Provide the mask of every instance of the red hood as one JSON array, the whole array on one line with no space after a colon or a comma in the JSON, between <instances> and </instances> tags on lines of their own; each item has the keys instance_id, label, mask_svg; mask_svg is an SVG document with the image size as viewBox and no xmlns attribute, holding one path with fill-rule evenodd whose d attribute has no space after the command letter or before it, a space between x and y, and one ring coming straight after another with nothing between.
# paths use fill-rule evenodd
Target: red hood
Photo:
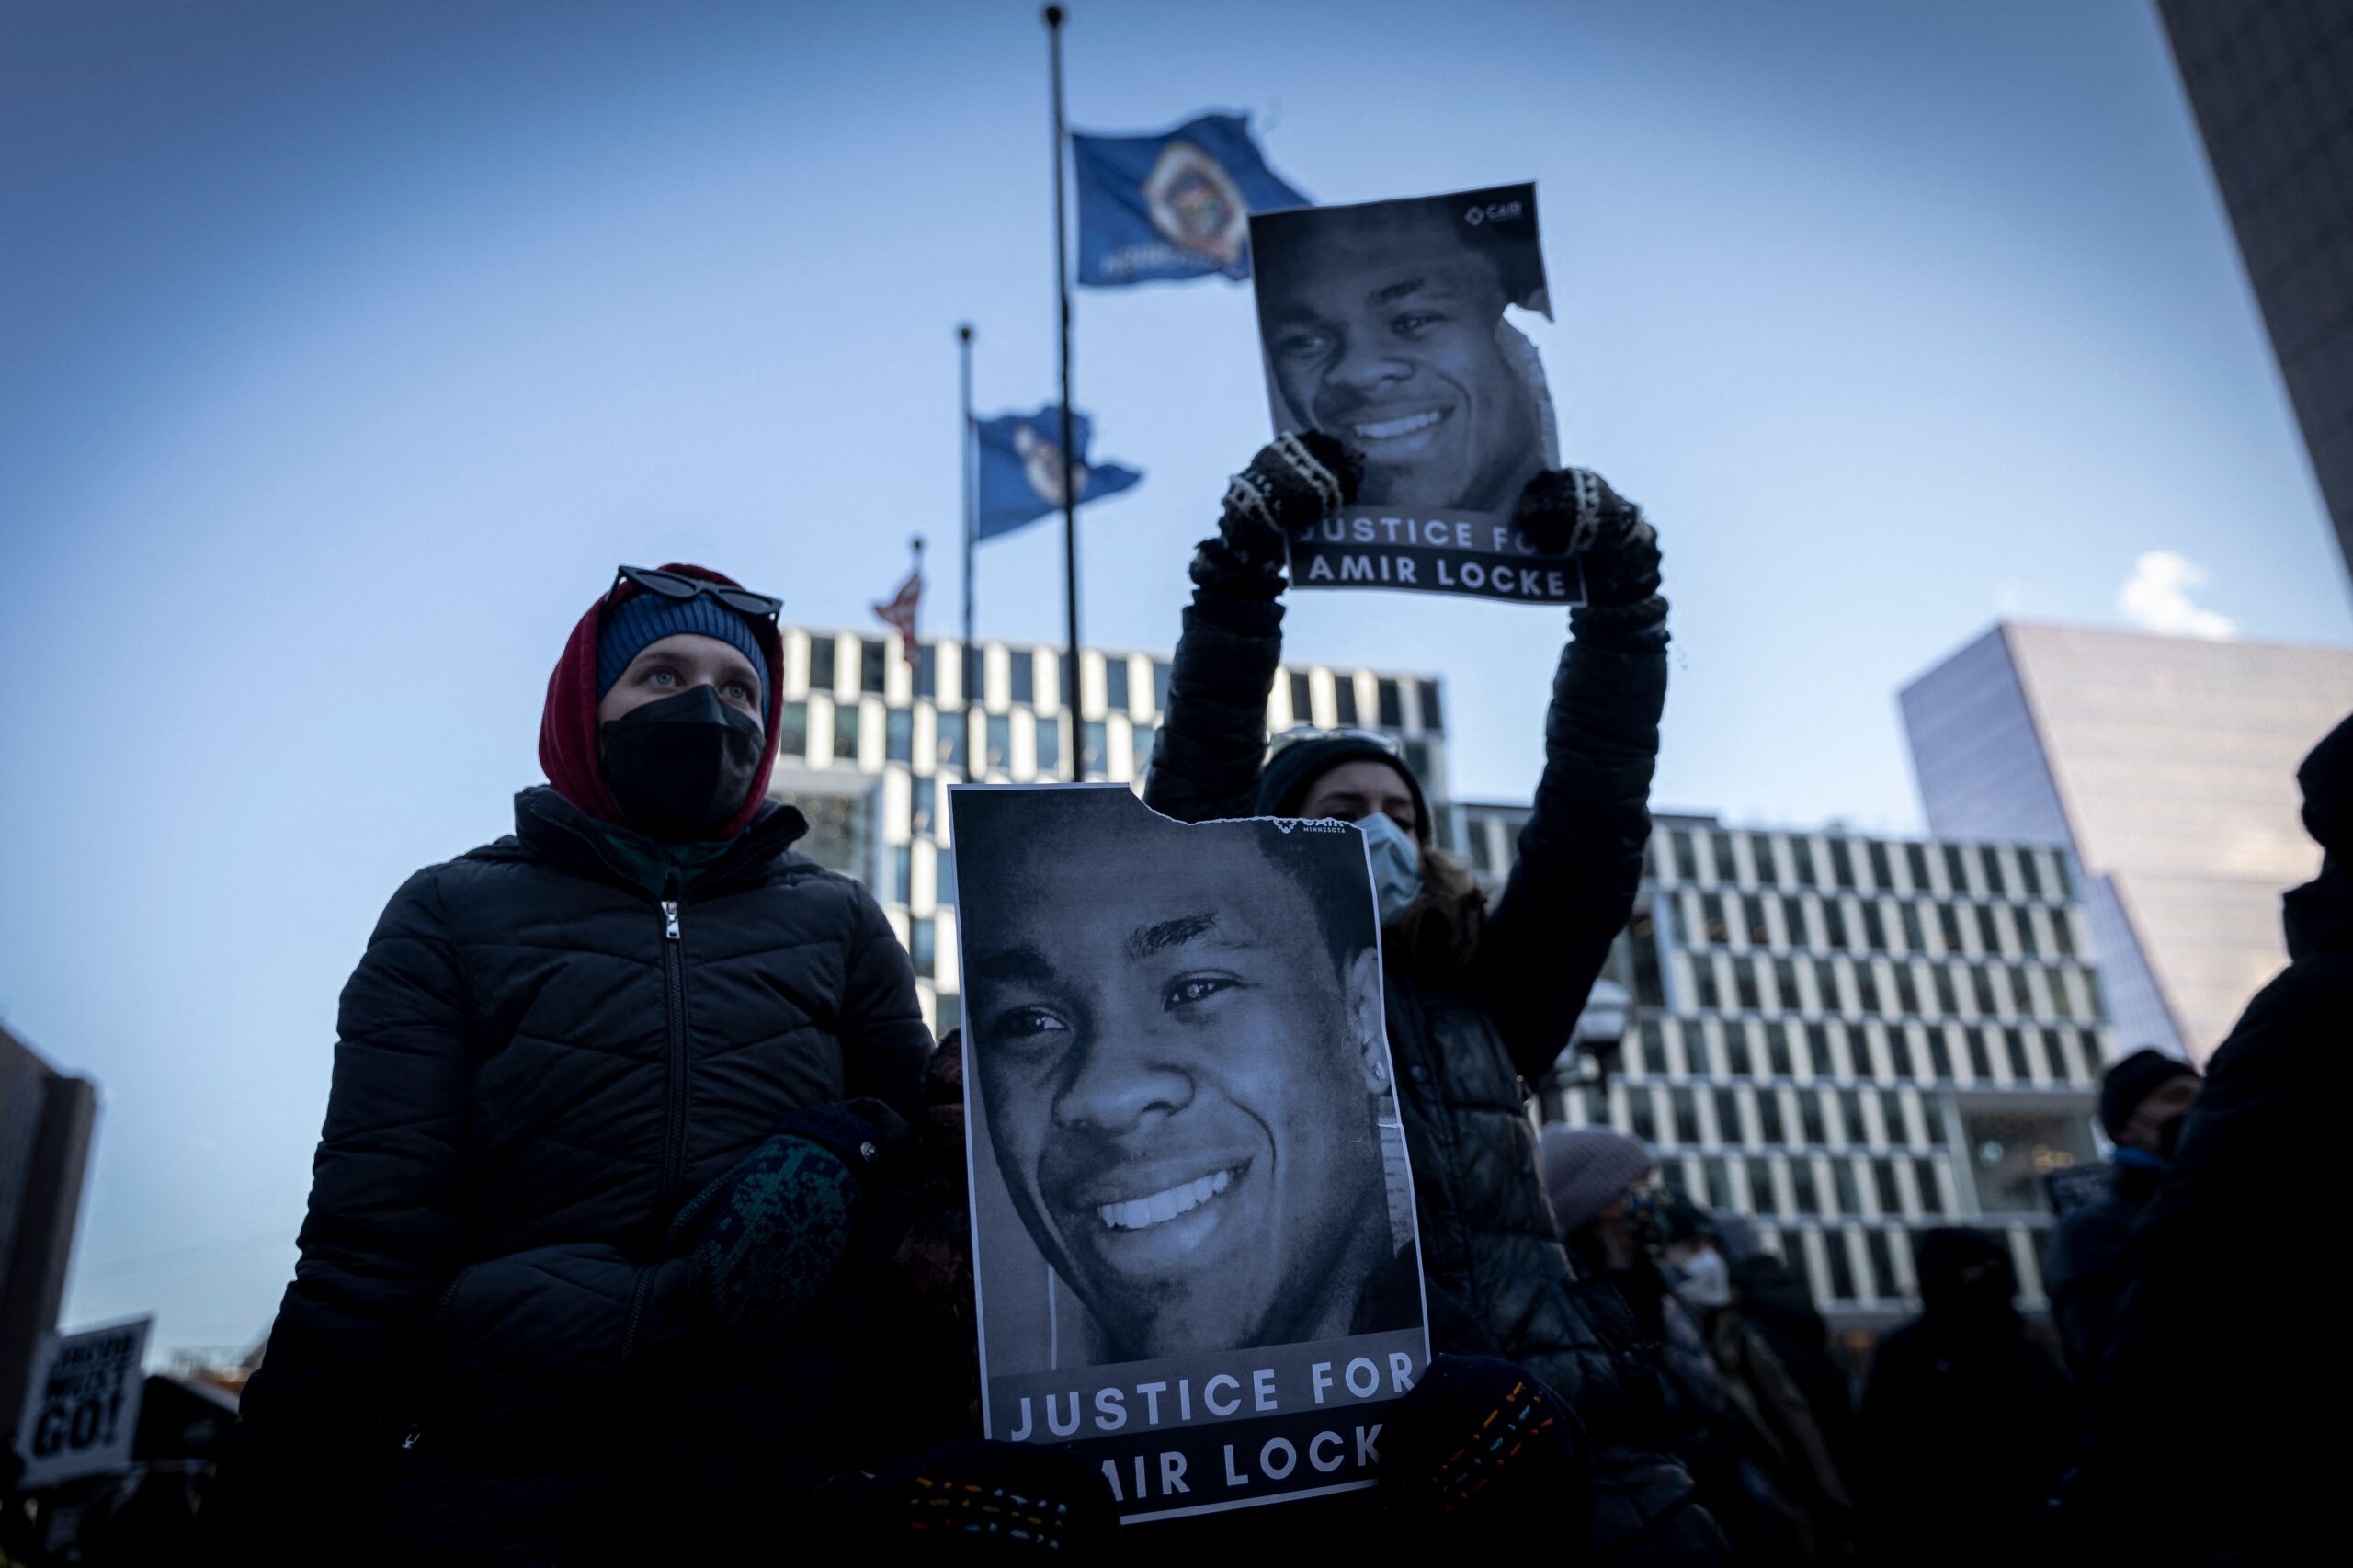
<instances>
[{"instance_id":1,"label":"red hood","mask_svg":"<svg viewBox=\"0 0 2353 1568\"><path fill-rule=\"evenodd\" d=\"M556 790L574 806L601 822L628 825L602 775L597 719L597 646L607 598L601 597L577 622L549 680L539 747L540 765ZM773 622L746 616L766 653L769 676L764 694L767 744L749 795L735 815L706 835L712 841L732 836L749 824L763 802L775 761L783 664L780 634ZM742 585L722 574L692 564L670 563L661 569L736 588ZM643 591L624 581L610 599L617 604Z\"/></svg>"}]
</instances>

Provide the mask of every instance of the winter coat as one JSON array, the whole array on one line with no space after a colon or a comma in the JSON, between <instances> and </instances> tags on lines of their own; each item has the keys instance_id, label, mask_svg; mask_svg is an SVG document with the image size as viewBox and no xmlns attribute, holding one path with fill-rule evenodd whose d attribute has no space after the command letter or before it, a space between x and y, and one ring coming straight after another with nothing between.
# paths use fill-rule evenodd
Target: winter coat
<instances>
[{"instance_id":1,"label":"winter coat","mask_svg":"<svg viewBox=\"0 0 2353 1568\"><path fill-rule=\"evenodd\" d=\"M2334 1297L2322 1259L2331 1255L2347 1042L2353 1040L2353 720L2347 721L2303 765L2304 820L2326 853L2320 878L2286 894L2284 924L2291 963L2256 996L2212 1057L2168 1168L2127 1236L2118 1316L2090 1392L2090 1426L2069 1498L2075 1528L2108 1552L2153 1562L2301 1561L2334 1529L2335 1449L2320 1437L2343 1404L2343 1375L2305 1329L2310 1308Z\"/></svg>"},{"instance_id":2,"label":"winter coat","mask_svg":"<svg viewBox=\"0 0 2353 1568\"><path fill-rule=\"evenodd\" d=\"M806 824L794 808L774 806L724 846L679 865L650 842L591 820L551 789L518 795L514 835L414 876L392 899L342 999L334 1082L298 1267L243 1411L255 1442L287 1456L335 1452L355 1465L396 1455L528 1454L558 1475L608 1463L655 1373L691 1364L699 1348L686 1262L664 1245L676 1209L799 1109L864 1096L911 1111L928 1044L907 957L865 889L790 851ZM826 1381L772 1388L779 1448L790 1449L847 1391ZM852 1324L812 1325L839 1351L856 1348Z\"/></svg>"},{"instance_id":3,"label":"winter coat","mask_svg":"<svg viewBox=\"0 0 2353 1568\"><path fill-rule=\"evenodd\" d=\"M1600 1562L1710 1562L1722 1539L1693 1502L1689 1477L1659 1449L1656 1375L1632 1352L1632 1327L1607 1285L1574 1278L1540 1180L1523 1096L1560 1054L1638 890L1650 822L1646 805L1666 679L1664 651L1620 653L1571 644L1558 665L1545 732L1547 763L1513 869L1466 976L1446 982L1391 968L1385 976L1386 1023L1412 1167L1434 1350L1503 1357L1524 1364L1570 1403L1598 1449L1595 1534ZM1186 615L1143 798L1179 821L1254 815L1266 744L1266 702L1280 659L1280 607L1200 587Z\"/></svg>"},{"instance_id":4,"label":"winter coat","mask_svg":"<svg viewBox=\"0 0 2353 1568\"><path fill-rule=\"evenodd\" d=\"M2131 1160L2120 1153L2106 1196L2065 1216L2053 1230L2045 1271L2053 1320L2071 1375L2086 1384L2094 1377L2115 1320L2122 1285L2121 1269L2128 1232L2161 1182L2162 1168Z\"/></svg>"}]
</instances>

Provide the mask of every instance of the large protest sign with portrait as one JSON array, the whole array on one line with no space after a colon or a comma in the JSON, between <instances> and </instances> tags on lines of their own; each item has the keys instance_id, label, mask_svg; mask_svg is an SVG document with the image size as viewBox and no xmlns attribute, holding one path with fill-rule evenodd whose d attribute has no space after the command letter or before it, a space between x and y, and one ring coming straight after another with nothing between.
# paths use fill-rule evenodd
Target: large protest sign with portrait
<instances>
[{"instance_id":1,"label":"large protest sign with portrait","mask_svg":"<svg viewBox=\"0 0 2353 1568\"><path fill-rule=\"evenodd\" d=\"M1298 588L1382 587L1550 604L1580 603L1582 577L1573 559L1538 555L1520 541L1510 516L1527 481L1560 462L1552 400L1536 347L1509 318L1512 308L1551 316L1532 183L1440 196L1252 214L1256 305L1276 431L1317 429L1363 452L1368 469L1356 504L1290 540L1290 582Z\"/></svg>"},{"instance_id":2,"label":"large protest sign with portrait","mask_svg":"<svg viewBox=\"0 0 2353 1568\"><path fill-rule=\"evenodd\" d=\"M1408 1165L1385 1032L1377 912L1362 834L1345 823L1250 820L1187 825L1153 812L1121 785L956 787L950 797L959 868L968 1139L986 1432L998 1440L1063 1444L1103 1468L1129 1523L1253 1506L1370 1485L1385 1415L1426 1368L1428 1353Z\"/></svg>"}]
</instances>

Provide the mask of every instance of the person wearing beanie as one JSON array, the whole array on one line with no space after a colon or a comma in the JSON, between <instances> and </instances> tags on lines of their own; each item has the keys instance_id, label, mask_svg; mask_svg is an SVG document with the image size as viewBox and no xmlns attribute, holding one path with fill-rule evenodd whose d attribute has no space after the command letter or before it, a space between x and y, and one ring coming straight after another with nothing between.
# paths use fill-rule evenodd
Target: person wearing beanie
<instances>
[{"instance_id":1,"label":"person wearing beanie","mask_svg":"<svg viewBox=\"0 0 2353 1568\"><path fill-rule=\"evenodd\" d=\"M1580 560L1588 602L1574 610L1542 721L1546 760L1514 869L1493 909L1464 865L1441 848L1421 782L1388 737L1358 732L1267 734L1267 704L1281 659L1287 536L1332 518L1357 494L1365 459L1329 436L1313 432L1278 437L1228 484L1216 532L1196 550L1165 707L1144 785L1145 802L1181 822L1266 815L1351 821L1366 834L1382 931L1386 1024L1413 1171L1433 1352L1511 1360L1559 1395L1595 1439L1591 1553L1600 1562L1709 1561L1724 1548L1681 1468L1648 1440L1643 1392L1654 1375L1605 1286L1578 1279L1558 1241L1521 1090L1550 1073L1630 912L1641 880L1666 672L1666 615L1656 533L1643 513L1587 470L1540 472L1519 492L1512 523L1531 551Z\"/></svg>"},{"instance_id":2,"label":"person wearing beanie","mask_svg":"<svg viewBox=\"0 0 2353 1568\"><path fill-rule=\"evenodd\" d=\"M2298 769L2304 824L2323 853L2318 875L2282 897L2288 966L2257 993L2210 1057L2194 1102L2165 1142L2168 1161L2128 1235L2120 1270L2120 1306L2091 1382L2090 1431L2079 1460L2069 1507L2086 1540L2152 1562L2302 1562L2334 1526L2334 1449L2297 1437L2344 1409L2343 1377L2326 1372L2325 1310L2336 1296L2325 1264L2338 1189L2347 1045L2353 1037L2353 715L2317 743ZM2183 1453L2197 1452L2197 1485L2178 1485ZM2206 1445L2207 1433L2242 1434L2238 1441Z\"/></svg>"},{"instance_id":3,"label":"person wearing beanie","mask_svg":"<svg viewBox=\"0 0 2353 1568\"><path fill-rule=\"evenodd\" d=\"M1887 1335L1876 1348L1861 1401L1859 1500L1870 1528L1872 1560L1904 1568L1965 1568L2044 1561L2037 1543L2081 1424L2080 1405L2053 1352L2028 1328L2015 1302L2019 1284L2008 1244L1994 1232L1968 1227L1936 1227L1918 1233L1913 1261L1922 1313Z\"/></svg>"},{"instance_id":4,"label":"person wearing beanie","mask_svg":"<svg viewBox=\"0 0 2353 1568\"><path fill-rule=\"evenodd\" d=\"M539 750L548 780L516 796L512 835L415 874L392 898L342 995L332 1085L297 1262L207 1518L219 1555L265 1562L572 1561L585 1536L608 1545L629 1535L632 1497L713 1527L733 1510L785 1507L840 1471L879 1471L962 1428L957 1351L926 1368L907 1291L870 1263L895 1244L901 1160L930 1046L908 958L866 889L795 852L802 813L767 798L782 665L776 601L699 566L622 569L574 626L546 687ZM675 1539L644 1560L694 1557Z\"/></svg>"},{"instance_id":5,"label":"person wearing beanie","mask_svg":"<svg viewBox=\"0 0 2353 1568\"><path fill-rule=\"evenodd\" d=\"M2053 1231L2045 1271L2053 1320L2068 1368L2078 1381L2087 1381L2096 1370L2121 1301L2123 1256L2128 1233L2162 1180L2186 1116L2197 1099L2203 1080L2188 1062L2146 1047L2116 1061L2103 1075L2097 1108L2098 1122L2113 1147L2109 1185L2105 1196L2063 1216Z\"/></svg>"}]
</instances>

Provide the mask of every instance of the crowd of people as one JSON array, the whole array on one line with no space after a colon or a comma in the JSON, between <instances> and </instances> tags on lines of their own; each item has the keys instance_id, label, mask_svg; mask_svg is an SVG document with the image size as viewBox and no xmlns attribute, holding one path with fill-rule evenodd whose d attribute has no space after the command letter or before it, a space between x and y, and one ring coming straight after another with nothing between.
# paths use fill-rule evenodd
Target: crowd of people
<instances>
[{"instance_id":1,"label":"crowd of people","mask_svg":"<svg viewBox=\"0 0 2353 1568\"><path fill-rule=\"evenodd\" d=\"M1375 828L1387 1035L1411 1169L1432 1366L1389 1421L1374 1490L1120 1532L1102 1475L1050 1448L982 1440L959 1040L930 1040L909 960L865 889L793 850L807 824L768 793L782 659L776 601L699 567L624 568L579 619L549 682L540 749L548 781L517 796L513 835L415 875L393 895L348 986L299 1263L189 1548L202 1561L430 1563L750 1561L839 1543L973 1555L1353 1546L1549 1541L1569 1561L1613 1564L2032 1564L2120 1552L2141 1562L2270 1561L2315 1519L2318 1449L2293 1417L2316 1381L2290 1301L2325 1098L2318 1068L2353 1015L2353 720L2315 751L2301 779L2326 869L2288 902L2293 966L2258 997L2207 1071L2144 1051L2109 1071L2098 1114L2117 1153L2110 1193L2059 1227L2048 1266L2056 1342L2023 1319L2007 1247L1968 1228L1927 1231L1915 1247L1922 1312L1881 1341L1860 1388L1802 1279L1742 1221L1661 1187L1652 1153L1606 1127L1533 1129L1524 1090L1552 1068L1639 891L1668 661L1658 540L1639 509L1580 470L1539 474L1514 516L1532 548L1582 557L1588 588L1552 678L1541 776L1510 880L1493 902L1436 843L1419 779L1376 737L1328 733L1267 754L1266 701L1280 659L1285 530L1330 515L1362 475L1346 447L1313 435L1269 446L1240 474L1199 551L1144 799L1172 818L1335 817ZM1435 1490L1425 1457L1467 1441L1501 1389L1533 1386L1552 1419L1471 1499ZM1024 1499L1028 1530L976 1510L938 1529L942 1486Z\"/></svg>"}]
</instances>

